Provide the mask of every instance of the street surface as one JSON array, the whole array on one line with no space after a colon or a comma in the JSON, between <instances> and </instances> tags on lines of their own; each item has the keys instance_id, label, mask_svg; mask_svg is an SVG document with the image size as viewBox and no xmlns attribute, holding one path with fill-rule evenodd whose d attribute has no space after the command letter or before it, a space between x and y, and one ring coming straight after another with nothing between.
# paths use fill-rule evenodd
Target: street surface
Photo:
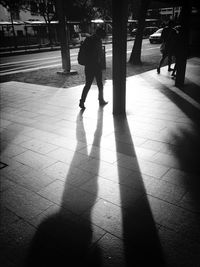
<instances>
[{"instance_id":1,"label":"street surface","mask_svg":"<svg viewBox=\"0 0 200 267\"><path fill-rule=\"evenodd\" d=\"M20 73L32 71L40 69L60 67L61 65L61 55L60 50L56 51L44 52L29 54L21 55L17 55L6 57L1 57L0 70L0 76L10 75ZM150 44L148 39L144 39L142 47L142 57L147 58L148 56L148 62L158 62L160 57L159 44ZM75 48L70 50L71 61L71 65L73 66L78 64L77 59L77 55L79 48ZM112 62L112 44L106 44L106 62ZM132 50L133 44L134 41L127 41L127 61L129 57Z\"/></svg>"}]
</instances>

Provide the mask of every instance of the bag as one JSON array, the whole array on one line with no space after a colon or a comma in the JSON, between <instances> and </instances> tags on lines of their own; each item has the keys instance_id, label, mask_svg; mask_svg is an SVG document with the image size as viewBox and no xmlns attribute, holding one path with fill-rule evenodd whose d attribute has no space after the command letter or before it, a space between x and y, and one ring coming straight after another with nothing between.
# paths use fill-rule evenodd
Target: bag
<instances>
[{"instance_id":1,"label":"bag","mask_svg":"<svg viewBox=\"0 0 200 267\"><path fill-rule=\"evenodd\" d=\"M80 47L78 54L78 63L81 65L85 65L86 63L86 41L87 40L83 41Z\"/></svg>"}]
</instances>

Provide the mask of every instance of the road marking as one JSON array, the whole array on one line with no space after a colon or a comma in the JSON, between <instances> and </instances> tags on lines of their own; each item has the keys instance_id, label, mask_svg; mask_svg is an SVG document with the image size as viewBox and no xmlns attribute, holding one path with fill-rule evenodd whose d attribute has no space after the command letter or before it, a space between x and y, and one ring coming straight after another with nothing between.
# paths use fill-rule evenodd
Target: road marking
<instances>
[{"instance_id":1,"label":"road marking","mask_svg":"<svg viewBox=\"0 0 200 267\"><path fill-rule=\"evenodd\" d=\"M26 72L29 72L41 69L56 67L61 66L61 62L60 64L50 65L41 67L37 67L21 70L11 71L3 73L0 73L0 76L2 76L14 74Z\"/></svg>"},{"instance_id":2,"label":"road marking","mask_svg":"<svg viewBox=\"0 0 200 267\"><path fill-rule=\"evenodd\" d=\"M44 58L33 59L20 61L11 62L5 63L0 64L0 66L5 66L15 64L25 63L30 62L40 61L45 60L57 58L60 58L60 56L58 57Z\"/></svg>"},{"instance_id":3,"label":"road marking","mask_svg":"<svg viewBox=\"0 0 200 267\"><path fill-rule=\"evenodd\" d=\"M37 67L37 64L33 64L29 65L29 68L26 67L28 66L20 66L11 68L8 70L2 70L1 69L0 74L2 73L6 73L9 72L22 70L25 69L30 69L34 67L34 66L38 68L42 67L44 66ZM45 65L46 64L50 64L58 62L60 62L60 60L55 60L51 61L42 63Z\"/></svg>"},{"instance_id":4,"label":"road marking","mask_svg":"<svg viewBox=\"0 0 200 267\"><path fill-rule=\"evenodd\" d=\"M49 65L45 66L41 66L23 69L18 69L22 67L20 67L12 69L8 71L0 71L0 76L15 74L22 72L22 73L25 72L33 71L41 69L57 67L61 66L61 63L59 63L57 64ZM14 64L32 62L46 60L50 60L55 59L60 60L61 58L61 56L57 56L57 57L44 58L40 59L36 59L20 61L16 62L0 64L0 66L10 65ZM157 45L156 47L152 47L144 49L141 50L148 50L160 48ZM73 60L72 59L71 64L77 64L77 60ZM106 52L106 54L106 57L112 57L112 53L107 54ZM45 63L43 64L47 64L55 62L56 61L50 61ZM131 53L132 52L132 48L131 50L127 50L127 54ZM74 53L70 55L73 56L77 56L77 53ZM105 51L108 52L109 50L109 52L113 50L112 49L108 49Z\"/></svg>"},{"instance_id":5,"label":"road marking","mask_svg":"<svg viewBox=\"0 0 200 267\"><path fill-rule=\"evenodd\" d=\"M38 70L43 69L56 67L60 67L62 65L60 62L59 64L55 64L46 66L37 67L21 70L11 71L3 73L0 73L0 76L2 76L14 74L26 72L29 72ZM71 65L72 63L73 65L79 63L76 61L71 61Z\"/></svg>"},{"instance_id":6,"label":"road marking","mask_svg":"<svg viewBox=\"0 0 200 267\"><path fill-rule=\"evenodd\" d=\"M59 56L49 57L43 58L33 59L25 60L10 62L4 63L0 63L0 67L1 65L2 67L11 65L16 64L26 63L30 62L41 61L46 60L59 59L61 58L60 54ZM146 50L156 49L160 47L157 46L155 47L154 47L142 49L143 51ZM78 52L76 53L70 54L70 56L77 56ZM112 51L112 48L108 48L110 49L106 49L106 52ZM133 50L131 49L132 50L127 50L127 53L129 53Z\"/></svg>"},{"instance_id":7,"label":"road marking","mask_svg":"<svg viewBox=\"0 0 200 267\"><path fill-rule=\"evenodd\" d=\"M31 62L39 61L48 60L55 59L59 59L61 58L60 54L59 56L53 57L49 57L43 58L33 59L27 60L17 61L5 63L0 64L0 66L3 66L1 67L14 64L17 64ZM77 52L76 54L70 54L70 56L77 56Z\"/></svg>"}]
</instances>

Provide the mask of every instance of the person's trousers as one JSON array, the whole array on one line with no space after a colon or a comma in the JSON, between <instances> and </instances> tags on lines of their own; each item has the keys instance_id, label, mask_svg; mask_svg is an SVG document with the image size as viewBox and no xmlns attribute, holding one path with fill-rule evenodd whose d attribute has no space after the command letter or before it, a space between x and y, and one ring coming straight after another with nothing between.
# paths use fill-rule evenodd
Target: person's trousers
<instances>
[{"instance_id":1,"label":"person's trousers","mask_svg":"<svg viewBox=\"0 0 200 267\"><path fill-rule=\"evenodd\" d=\"M99 94L98 98L100 101L103 100L103 90L102 73L102 69L101 67L85 66L85 76L86 82L82 92L81 99L80 101L83 103L85 102L87 95L90 89L94 79L95 78L96 80L99 92Z\"/></svg>"}]
</instances>

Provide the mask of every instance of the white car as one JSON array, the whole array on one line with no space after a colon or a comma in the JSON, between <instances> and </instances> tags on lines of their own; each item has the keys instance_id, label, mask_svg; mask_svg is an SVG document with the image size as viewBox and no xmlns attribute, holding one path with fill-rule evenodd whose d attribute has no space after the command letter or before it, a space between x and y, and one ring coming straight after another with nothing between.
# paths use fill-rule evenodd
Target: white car
<instances>
[{"instance_id":1,"label":"white car","mask_svg":"<svg viewBox=\"0 0 200 267\"><path fill-rule=\"evenodd\" d=\"M156 32L155 32L149 36L149 39L150 43L161 43L162 42L161 35L163 28L158 29Z\"/></svg>"}]
</instances>

